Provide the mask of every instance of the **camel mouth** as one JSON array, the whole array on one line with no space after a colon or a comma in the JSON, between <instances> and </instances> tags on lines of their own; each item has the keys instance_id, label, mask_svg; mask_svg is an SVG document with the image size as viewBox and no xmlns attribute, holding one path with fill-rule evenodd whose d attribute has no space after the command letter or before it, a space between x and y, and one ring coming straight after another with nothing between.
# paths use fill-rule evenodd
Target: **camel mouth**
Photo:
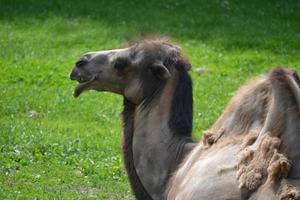
<instances>
[{"instance_id":1,"label":"camel mouth","mask_svg":"<svg viewBox=\"0 0 300 200\"><path fill-rule=\"evenodd\" d=\"M75 98L79 97L81 93L89 89L93 82L94 82L95 78L95 77L94 77L89 80L85 80L87 79L80 78L77 80L79 84L78 84L74 90L73 95Z\"/></svg>"}]
</instances>

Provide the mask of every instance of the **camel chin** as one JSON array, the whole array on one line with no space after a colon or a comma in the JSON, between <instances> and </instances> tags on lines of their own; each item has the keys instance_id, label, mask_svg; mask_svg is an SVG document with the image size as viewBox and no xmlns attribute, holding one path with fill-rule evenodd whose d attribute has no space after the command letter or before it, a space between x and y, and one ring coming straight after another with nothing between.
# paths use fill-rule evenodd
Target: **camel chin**
<instances>
[{"instance_id":1,"label":"camel chin","mask_svg":"<svg viewBox=\"0 0 300 200\"><path fill-rule=\"evenodd\" d=\"M76 99L78 97L85 91L90 90L91 81L87 81L87 82L80 83L76 86L74 90L73 95Z\"/></svg>"},{"instance_id":2,"label":"camel chin","mask_svg":"<svg viewBox=\"0 0 300 200\"><path fill-rule=\"evenodd\" d=\"M73 95L76 99L78 97L84 92L95 88L96 82L96 78L90 78L92 79L82 82L83 81L78 81L78 85L76 86L74 90ZM98 91L100 91L99 89Z\"/></svg>"},{"instance_id":3,"label":"camel chin","mask_svg":"<svg viewBox=\"0 0 300 200\"><path fill-rule=\"evenodd\" d=\"M83 84L81 83L77 85L74 90L73 95L75 98L79 97L85 90L85 88Z\"/></svg>"}]
</instances>

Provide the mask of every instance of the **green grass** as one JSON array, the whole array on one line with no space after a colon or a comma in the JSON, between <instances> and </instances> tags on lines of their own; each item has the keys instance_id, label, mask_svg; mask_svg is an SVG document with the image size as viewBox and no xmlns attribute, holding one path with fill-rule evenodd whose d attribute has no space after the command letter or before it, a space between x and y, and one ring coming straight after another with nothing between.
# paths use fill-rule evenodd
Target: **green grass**
<instances>
[{"instance_id":1,"label":"green grass","mask_svg":"<svg viewBox=\"0 0 300 200\"><path fill-rule=\"evenodd\" d=\"M200 74L191 71L194 83L194 137L199 138L202 131L206 129L216 120L235 91L249 78L268 71L272 66L287 66L300 70L300 3L296 0L248 0L244 1L232 0L211 0L176 2L172 0L162 2L158 0L140 1L114 1L78 0L74 1L0 0L0 95L0 199L133 199L121 159L120 144L121 128L120 117L122 98L112 94L92 92L86 93L78 99L72 98L72 92L76 83L70 81L68 75L75 61L86 51L117 48L123 45L127 39L149 34L169 36L181 46L195 68L205 66L212 69L212 73ZM31 110L40 113L35 117L29 117Z\"/></svg>"}]
</instances>

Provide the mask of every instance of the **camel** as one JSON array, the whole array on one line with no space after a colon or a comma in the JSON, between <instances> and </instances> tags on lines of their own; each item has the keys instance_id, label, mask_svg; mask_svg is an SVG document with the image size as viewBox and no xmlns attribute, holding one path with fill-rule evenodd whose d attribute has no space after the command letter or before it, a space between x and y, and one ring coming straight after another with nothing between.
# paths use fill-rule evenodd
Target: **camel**
<instances>
[{"instance_id":1,"label":"camel","mask_svg":"<svg viewBox=\"0 0 300 200\"><path fill-rule=\"evenodd\" d=\"M192 82L188 72L191 67L189 61L183 56L180 48L167 42L159 40L143 40L127 48L104 51L90 52L82 56L76 63L70 75L70 79L80 82L74 90L74 96L77 97L87 90L106 91L122 95L124 99L123 120L123 137L122 148L125 166L134 195L138 200L159 200L163 199L174 200L204 200L208 199L217 200L229 200L249 199L253 200L294 199L300 199L300 109L300 79L295 71L284 68L278 68L247 83L235 94L223 113L212 126L209 130L205 131L200 141L196 142L191 139L193 114Z\"/></svg>"}]
</instances>

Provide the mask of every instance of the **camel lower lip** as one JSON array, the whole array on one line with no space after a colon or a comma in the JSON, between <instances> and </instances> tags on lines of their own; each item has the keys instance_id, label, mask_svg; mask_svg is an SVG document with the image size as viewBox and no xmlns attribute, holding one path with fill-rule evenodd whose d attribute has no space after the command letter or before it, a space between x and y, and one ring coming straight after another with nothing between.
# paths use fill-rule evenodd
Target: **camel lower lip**
<instances>
[{"instance_id":1,"label":"camel lower lip","mask_svg":"<svg viewBox=\"0 0 300 200\"><path fill-rule=\"evenodd\" d=\"M94 79L90 79L92 80L84 82L78 84L75 89L73 95L75 98L79 97L80 94L87 89L90 84Z\"/></svg>"},{"instance_id":2,"label":"camel lower lip","mask_svg":"<svg viewBox=\"0 0 300 200\"><path fill-rule=\"evenodd\" d=\"M83 84L81 83L79 84L78 84L74 90L73 96L76 97L77 97L82 93L84 88L83 89Z\"/></svg>"}]
</instances>

